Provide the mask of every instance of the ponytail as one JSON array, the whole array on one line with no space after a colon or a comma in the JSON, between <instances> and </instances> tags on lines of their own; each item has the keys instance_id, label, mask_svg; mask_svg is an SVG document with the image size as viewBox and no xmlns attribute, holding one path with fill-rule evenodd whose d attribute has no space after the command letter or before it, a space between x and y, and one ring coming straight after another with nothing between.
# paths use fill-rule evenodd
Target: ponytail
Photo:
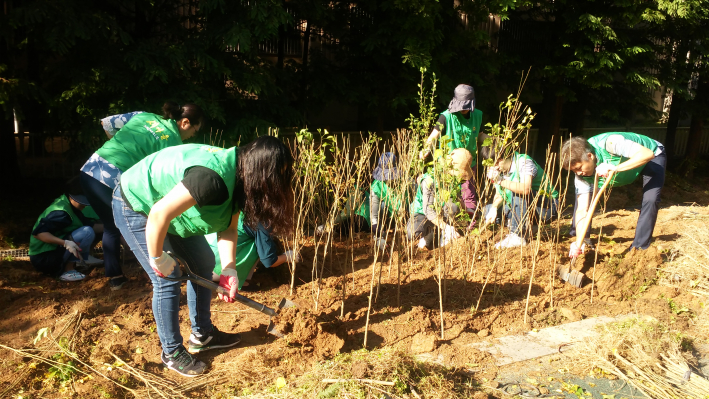
<instances>
[{"instance_id":1,"label":"ponytail","mask_svg":"<svg viewBox=\"0 0 709 399\"><path fill-rule=\"evenodd\" d=\"M167 101L163 106L163 113L162 115L164 119L172 119L177 121L186 117L192 126L201 124L204 118L204 114L202 110L198 105L191 103L180 105L171 101Z\"/></svg>"}]
</instances>

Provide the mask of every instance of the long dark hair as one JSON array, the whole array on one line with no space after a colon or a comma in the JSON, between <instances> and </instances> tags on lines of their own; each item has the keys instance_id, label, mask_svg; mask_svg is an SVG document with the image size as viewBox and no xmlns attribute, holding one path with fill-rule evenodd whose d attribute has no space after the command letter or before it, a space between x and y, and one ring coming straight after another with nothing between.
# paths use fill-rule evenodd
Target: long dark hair
<instances>
[{"instance_id":1,"label":"long dark hair","mask_svg":"<svg viewBox=\"0 0 709 399\"><path fill-rule=\"evenodd\" d=\"M238 171L236 193L236 201L244 214L244 223L255 230L259 222L268 229L277 234L285 234L291 231L293 223L294 201L291 183L293 179L293 158L288 148L277 138L270 136L262 136L250 143L239 148L238 155Z\"/></svg>"},{"instance_id":2,"label":"long dark hair","mask_svg":"<svg viewBox=\"0 0 709 399\"><path fill-rule=\"evenodd\" d=\"M192 126L199 125L201 124L204 118L204 112L198 105L191 103L180 105L172 101L168 101L164 103L162 111L163 111L162 115L164 119L172 119L177 121L186 117Z\"/></svg>"}]
</instances>

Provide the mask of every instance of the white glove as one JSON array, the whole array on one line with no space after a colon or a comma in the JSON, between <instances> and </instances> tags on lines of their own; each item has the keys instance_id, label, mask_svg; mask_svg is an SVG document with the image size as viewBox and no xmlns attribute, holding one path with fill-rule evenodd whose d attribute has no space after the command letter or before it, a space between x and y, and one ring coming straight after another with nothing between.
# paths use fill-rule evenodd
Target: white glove
<instances>
[{"instance_id":1,"label":"white glove","mask_svg":"<svg viewBox=\"0 0 709 399\"><path fill-rule=\"evenodd\" d=\"M497 216L497 208L490 206L487 211L485 217L485 223L494 223Z\"/></svg>"},{"instance_id":2,"label":"white glove","mask_svg":"<svg viewBox=\"0 0 709 399\"><path fill-rule=\"evenodd\" d=\"M443 233L446 240L448 242L452 241L456 239L460 238L460 235L454 227L450 225L446 224L443 228Z\"/></svg>"},{"instance_id":3,"label":"white glove","mask_svg":"<svg viewBox=\"0 0 709 399\"><path fill-rule=\"evenodd\" d=\"M64 246L67 251L68 251L77 258L81 259L81 255L78 253L82 251L80 247L74 242L69 240L65 240L64 242Z\"/></svg>"},{"instance_id":4,"label":"white glove","mask_svg":"<svg viewBox=\"0 0 709 399\"><path fill-rule=\"evenodd\" d=\"M584 250L585 250L586 244L582 244L580 248L577 246L576 242L573 242L570 247L569 256L571 258L575 258L583 254Z\"/></svg>"},{"instance_id":5,"label":"white glove","mask_svg":"<svg viewBox=\"0 0 709 399\"><path fill-rule=\"evenodd\" d=\"M292 250L289 250L284 253L286 257L288 263L293 263L293 262L297 263L301 261L301 257L296 253Z\"/></svg>"},{"instance_id":6,"label":"white glove","mask_svg":"<svg viewBox=\"0 0 709 399\"><path fill-rule=\"evenodd\" d=\"M421 238L418 243L417 245L419 249L421 249L425 248L427 243L426 242L425 238Z\"/></svg>"},{"instance_id":7,"label":"white glove","mask_svg":"<svg viewBox=\"0 0 709 399\"><path fill-rule=\"evenodd\" d=\"M162 277L169 276L173 271L176 265L176 262L174 258L165 252L163 252L158 258L150 257L149 262L150 266L158 276Z\"/></svg>"},{"instance_id":8,"label":"white glove","mask_svg":"<svg viewBox=\"0 0 709 399\"><path fill-rule=\"evenodd\" d=\"M498 167L494 166L495 167L489 167L487 171L487 175L488 179L492 181L493 183L498 184L502 181L502 176L501 172Z\"/></svg>"},{"instance_id":9,"label":"white glove","mask_svg":"<svg viewBox=\"0 0 709 399\"><path fill-rule=\"evenodd\" d=\"M322 235L325 231L325 226L323 225L318 225L315 230L315 234L318 235Z\"/></svg>"},{"instance_id":10,"label":"white glove","mask_svg":"<svg viewBox=\"0 0 709 399\"><path fill-rule=\"evenodd\" d=\"M375 244L378 249L382 251L385 251L387 247L387 243L385 239L383 238L376 238L375 240Z\"/></svg>"},{"instance_id":11,"label":"white glove","mask_svg":"<svg viewBox=\"0 0 709 399\"><path fill-rule=\"evenodd\" d=\"M602 163L596 167L596 174L601 177L607 177L610 171L616 172L617 167L608 163Z\"/></svg>"}]
</instances>

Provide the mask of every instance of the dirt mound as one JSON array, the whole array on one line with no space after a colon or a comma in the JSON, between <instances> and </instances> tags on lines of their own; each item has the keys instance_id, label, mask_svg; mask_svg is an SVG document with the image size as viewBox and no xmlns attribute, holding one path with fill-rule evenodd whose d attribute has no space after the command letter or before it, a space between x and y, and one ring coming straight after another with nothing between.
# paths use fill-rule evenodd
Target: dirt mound
<instances>
[{"instance_id":1,"label":"dirt mound","mask_svg":"<svg viewBox=\"0 0 709 399\"><path fill-rule=\"evenodd\" d=\"M323 329L322 324L317 322L316 316L307 311L296 307L281 309L278 315L274 316L273 321L278 330L287 335L286 339L289 343L302 346L309 351L314 351L319 358L326 358L336 355L344 345L344 340L332 333Z\"/></svg>"},{"instance_id":2,"label":"dirt mound","mask_svg":"<svg viewBox=\"0 0 709 399\"><path fill-rule=\"evenodd\" d=\"M629 298L642 292L650 285L654 283L657 277L657 271L662 262L661 256L655 247L651 247L646 250L641 250L633 249L622 258L619 258L623 255L617 255L605 264L604 270L598 280L597 285L599 293L610 297L623 298Z\"/></svg>"}]
</instances>

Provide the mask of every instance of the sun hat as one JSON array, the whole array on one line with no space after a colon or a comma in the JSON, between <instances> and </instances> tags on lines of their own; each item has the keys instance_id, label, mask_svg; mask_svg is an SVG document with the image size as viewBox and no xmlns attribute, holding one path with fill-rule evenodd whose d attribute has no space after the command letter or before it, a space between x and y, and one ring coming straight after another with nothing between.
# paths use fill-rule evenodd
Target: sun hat
<instances>
[{"instance_id":1,"label":"sun hat","mask_svg":"<svg viewBox=\"0 0 709 399\"><path fill-rule=\"evenodd\" d=\"M81 205L87 206L91 206L88 200L84 195L76 194L68 194L68 197L72 199Z\"/></svg>"},{"instance_id":2,"label":"sun hat","mask_svg":"<svg viewBox=\"0 0 709 399\"><path fill-rule=\"evenodd\" d=\"M448 111L452 113L461 111L462 110L468 110L472 112L475 108L475 94L474 89L472 86L464 84L459 84L454 91L454 96L450 103L449 102Z\"/></svg>"},{"instance_id":3,"label":"sun hat","mask_svg":"<svg viewBox=\"0 0 709 399\"><path fill-rule=\"evenodd\" d=\"M381 181L387 181L399 178L399 172L396 166L396 155L391 152L384 152L380 157L378 161L378 166L374 169L373 174L373 179Z\"/></svg>"},{"instance_id":4,"label":"sun hat","mask_svg":"<svg viewBox=\"0 0 709 399\"><path fill-rule=\"evenodd\" d=\"M463 148L459 148L454 150L450 153L451 164L452 168L451 167L450 173L458 177L462 181L466 181L473 177L473 172L470 165L472 164L472 157L470 153L467 149Z\"/></svg>"}]
</instances>

